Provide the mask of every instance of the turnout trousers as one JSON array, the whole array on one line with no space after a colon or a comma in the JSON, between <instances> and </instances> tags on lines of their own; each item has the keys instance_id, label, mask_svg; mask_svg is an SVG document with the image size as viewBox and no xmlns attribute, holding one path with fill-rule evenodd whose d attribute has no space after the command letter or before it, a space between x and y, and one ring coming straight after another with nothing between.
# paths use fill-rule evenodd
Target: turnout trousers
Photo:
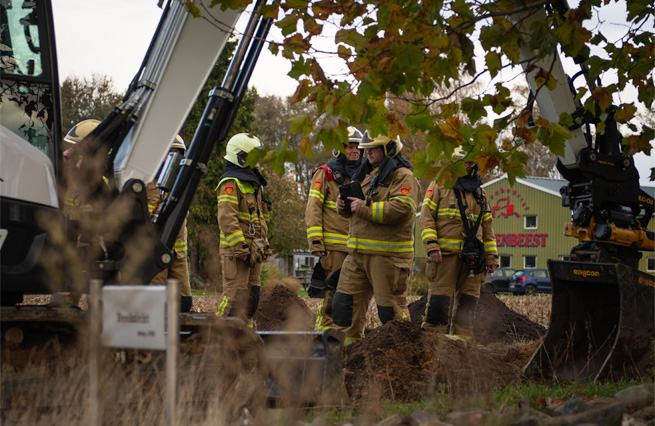
<instances>
[{"instance_id":1,"label":"turnout trousers","mask_svg":"<svg viewBox=\"0 0 655 426\"><path fill-rule=\"evenodd\" d=\"M192 301L192 296L190 284L190 277L188 260L186 251L182 251L180 252L175 252L175 257L173 262L170 267L161 271L152 279L151 284L158 285L165 285L168 279L177 279L179 282L179 288L181 299L181 312L187 312L191 309Z\"/></svg>"},{"instance_id":2,"label":"turnout trousers","mask_svg":"<svg viewBox=\"0 0 655 426\"><path fill-rule=\"evenodd\" d=\"M472 277L468 277L459 253L442 256L442 262L436 264L436 277L430 282L425 315L423 319L422 328L428 331L446 333L450 327L450 332L457 335L472 336L475 311L480 293L480 289L486 278L486 273L477 274ZM453 307L451 316L451 302L454 298Z\"/></svg>"},{"instance_id":3,"label":"turnout trousers","mask_svg":"<svg viewBox=\"0 0 655 426\"><path fill-rule=\"evenodd\" d=\"M375 297L379 318L383 324L394 319L409 319L406 296L407 284L413 259L400 259L390 256L383 256L357 253L348 255L343 264L337 290L332 301L334 328L344 331L347 343L362 339L365 323L366 313L371 297Z\"/></svg>"},{"instance_id":4,"label":"turnout trousers","mask_svg":"<svg viewBox=\"0 0 655 426\"><path fill-rule=\"evenodd\" d=\"M315 327L315 331L319 331L334 327L333 326L332 313L332 304L333 292L326 291L323 300L320 301L318 306ZM334 251L328 251L326 255L321 258L321 264L325 272L325 276L328 277L334 272L341 268L344 261L347 255L347 252Z\"/></svg>"},{"instance_id":5,"label":"turnout trousers","mask_svg":"<svg viewBox=\"0 0 655 426\"><path fill-rule=\"evenodd\" d=\"M251 269L247 263L231 255L224 255L220 257L223 275L223 296L219 304L217 314L218 316L235 317L241 319L251 328L255 328L255 324L253 318L258 306L260 295L260 278L262 267L262 263L257 263Z\"/></svg>"}]
</instances>

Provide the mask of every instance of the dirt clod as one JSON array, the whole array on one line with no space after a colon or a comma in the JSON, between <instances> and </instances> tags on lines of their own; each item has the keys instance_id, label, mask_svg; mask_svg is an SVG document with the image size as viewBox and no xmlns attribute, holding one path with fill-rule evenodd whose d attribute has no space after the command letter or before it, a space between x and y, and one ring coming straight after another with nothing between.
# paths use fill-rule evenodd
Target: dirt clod
<instances>
[{"instance_id":1,"label":"dirt clod","mask_svg":"<svg viewBox=\"0 0 655 426\"><path fill-rule=\"evenodd\" d=\"M314 315L304 302L290 289L282 285L277 285L271 289L263 292L260 299L258 309L254 315L254 319L257 325L257 329L261 331L304 331L313 330L314 324Z\"/></svg>"},{"instance_id":2,"label":"dirt clod","mask_svg":"<svg viewBox=\"0 0 655 426\"><path fill-rule=\"evenodd\" d=\"M451 395L468 395L488 391L497 386L517 380L520 375L520 369L515 365L506 363L500 366L505 350L494 350L467 342L453 341L441 335L424 331L407 321L392 321L368 333L365 338L345 348L345 382L351 399L358 401L378 401L382 399L392 399L402 401L414 401L444 393Z\"/></svg>"}]
</instances>

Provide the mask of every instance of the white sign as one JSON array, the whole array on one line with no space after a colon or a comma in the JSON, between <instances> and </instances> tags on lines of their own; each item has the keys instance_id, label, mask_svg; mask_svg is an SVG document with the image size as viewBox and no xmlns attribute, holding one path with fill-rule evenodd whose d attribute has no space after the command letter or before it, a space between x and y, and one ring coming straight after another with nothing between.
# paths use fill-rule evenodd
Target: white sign
<instances>
[{"instance_id":1,"label":"white sign","mask_svg":"<svg viewBox=\"0 0 655 426\"><path fill-rule=\"evenodd\" d=\"M166 286L149 286L107 285L102 288L102 326L101 341L102 345L111 347L154 350L166 350L165 330L166 326L166 303L167 297Z\"/></svg>"}]
</instances>

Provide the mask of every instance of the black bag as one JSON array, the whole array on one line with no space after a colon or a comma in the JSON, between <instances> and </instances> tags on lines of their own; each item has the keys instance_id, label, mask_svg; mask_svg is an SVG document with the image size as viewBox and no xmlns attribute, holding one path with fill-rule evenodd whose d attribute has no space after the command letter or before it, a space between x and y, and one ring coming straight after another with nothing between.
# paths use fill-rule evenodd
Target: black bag
<instances>
[{"instance_id":1,"label":"black bag","mask_svg":"<svg viewBox=\"0 0 655 426\"><path fill-rule=\"evenodd\" d=\"M484 245L482 241L475 237L471 238L467 237L462 248L462 257L465 269L467 270L469 277L479 274L485 271L486 267L486 255Z\"/></svg>"},{"instance_id":2,"label":"black bag","mask_svg":"<svg viewBox=\"0 0 655 426\"><path fill-rule=\"evenodd\" d=\"M308 296L311 298L321 298L324 296L326 283L326 277L325 272L323 268L319 259L318 263L315 266L310 280L310 284L307 290Z\"/></svg>"},{"instance_id":3,"label":"black bag","mask_svg":"<svg viewBox=\"0 0 655 426\"><path fill-rule=\"evenodd\" d=\"M454 189L458 204L466 235L462 250L462 259L469 278L485 271L486 267L486 254L484 244L476 236L477 231L481 222L484 211L484 199L479 200L481 208L481 210L477 220L474 224L467 218L460 194L458 189Z\"/></svg>"}]
</instances>

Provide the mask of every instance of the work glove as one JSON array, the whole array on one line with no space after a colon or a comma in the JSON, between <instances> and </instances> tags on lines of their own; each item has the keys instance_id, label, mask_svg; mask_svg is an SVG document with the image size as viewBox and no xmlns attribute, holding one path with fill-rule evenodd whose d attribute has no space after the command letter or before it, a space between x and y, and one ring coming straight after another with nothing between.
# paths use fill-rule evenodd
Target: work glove
<instances>
[{"instance_id":1,"label":"work glove","mask_svg":"<svg viewBox=\"0 0 655 426\"><path fill-rule=\"evenodd\" d=\"M253 268L257 263L261 263L264 255L264 251L267 245L265 240L260 238L256 238L258 239L254 239L250 245L250 252L248 256L247 262L250 268Z\"/></svg>"},{"instance_id":2,"label":"work glove","mask_svg":"<svg viewBox=\"0 0 655 426\"><path fill-rule=\"evenodd\" d=\"M336 290L340 275L341 269L341 268L331 274L325 281L325 285L327 289L328 290L333 293Z\"/></svg>"},{"instance_id":3,"label":"work glove","mask_svg":"<svg viewBox=\"0 0 655 426\"><path fill-rule=\"evenodd\" d=\"M312 298L321 298L324 296L325 288L325 283L326 279L324 270L319 259L318 263L315 266L310 280L310 284L307 290L308 296Z\"/></svg>"}]
</instances>

